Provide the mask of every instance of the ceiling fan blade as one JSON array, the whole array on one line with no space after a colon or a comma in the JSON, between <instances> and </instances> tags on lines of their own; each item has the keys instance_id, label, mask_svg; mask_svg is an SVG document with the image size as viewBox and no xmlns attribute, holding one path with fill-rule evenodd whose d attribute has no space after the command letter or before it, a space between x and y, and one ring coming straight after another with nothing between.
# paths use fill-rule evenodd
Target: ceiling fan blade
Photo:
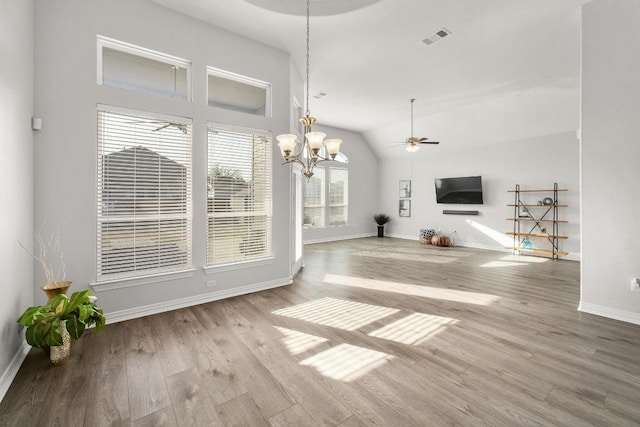
<instances>
[{"instance_id":1,"label":"ceiling fan blade","mask_svg":"<svg viewBox=\"0 0 640 427\"><path fill-rule=\"evenodd\" d=\"M420 144L438 144L441 142L437 141L421 141Z\"/></svg>"}]
</instances>

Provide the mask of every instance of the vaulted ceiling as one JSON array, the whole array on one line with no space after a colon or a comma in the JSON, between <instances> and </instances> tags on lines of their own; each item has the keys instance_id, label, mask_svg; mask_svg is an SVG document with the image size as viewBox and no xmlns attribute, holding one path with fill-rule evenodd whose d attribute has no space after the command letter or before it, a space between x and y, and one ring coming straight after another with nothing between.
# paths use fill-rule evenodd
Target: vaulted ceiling
<instances>
[{"instance_id":1,"label":"vaulted ceiling","mask_svg":"<svg viewBox=\"0 0 640 427\"><path fill-rule=\"evenodd\" d=\"M311 112L323 124L361 132L369 137L378 152L393 140L402 141L409 135L409 98L415 98L416 135L438 138L429 127L429 117L434 114L472 104L477 101L500 95L535 90L539 93L553 93L576 87L579 73L580 7L589 0L311 0L311 95L321 92L328 94L320 99L311 98ZM293 60L303 77L305 68L305 0L151 0L156 3L291 53ZM452 34L429 46L422 41L445 27Z\"/></svg>"}]
</instances>

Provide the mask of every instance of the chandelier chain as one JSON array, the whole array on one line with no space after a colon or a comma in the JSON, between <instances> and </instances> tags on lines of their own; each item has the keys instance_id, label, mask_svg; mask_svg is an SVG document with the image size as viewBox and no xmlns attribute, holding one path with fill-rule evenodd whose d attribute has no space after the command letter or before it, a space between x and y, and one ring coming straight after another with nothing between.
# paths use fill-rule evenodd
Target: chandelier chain
<instances>
[{"instance_id":1,"label":"chandelier chain","mask_svg":"<svg viewBox=\"0 0 640 427\"><path fill-rule=\"evenodd\" d=\"M305 115L308 116L310 115L309 99L310 63L310 0L307 0L306 23L306 110Z\"/></svg>"}]
</instances>

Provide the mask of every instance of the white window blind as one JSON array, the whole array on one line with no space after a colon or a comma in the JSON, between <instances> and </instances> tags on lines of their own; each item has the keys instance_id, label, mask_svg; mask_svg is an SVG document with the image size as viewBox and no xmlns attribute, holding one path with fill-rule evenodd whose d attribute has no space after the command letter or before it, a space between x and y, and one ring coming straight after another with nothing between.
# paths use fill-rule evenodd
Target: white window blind
<instances>
[{"instance_id":1,"label":"white window blind","mask_svg":"<svg viewBox=\"0 0 640 427\"><path fill-rule=\"evenodd\" d=\"M207 195L208 225L207 252L207 265L212 266L236 262L254 260L271 256L272 200L272 155L271 138L268 134L246 129L228 129L210 123L208 134L208 162Z\"/></svg>"},{"instance_id":2,"label":"white window blind","mask_svg":"<svg viewBox=\"0 0 640 427\"><path fill-rule=\"evenodd\" d=\"M316 168L314 171L314 175L304 183L304 226L318 228L325 226L325 174L324 168Z\"/></svg>"},{"instance_id":3,"label":"white window blind","mask_svg":"<svg viewBox=\"0 0 640 427\"><path fill-rule=\"evenodd\" d=\"M132 113L100 106L98 113L97 204L97 281L101 281L182 270L192 266L191 246L192 207L191 186L191 124L189 119L173 117L158 118L144 113Z\"/></svg>"},{"instance_id":4,"label":"white window blind","mask_svg":"<svg viewBox=\"0 0 640 427\"><path fill-rule=\"evenodd\" d=\"M329 226L340 226L347 225L348 219L348 169L333 168L329 168Z\"/></svg>"}]
</instances>

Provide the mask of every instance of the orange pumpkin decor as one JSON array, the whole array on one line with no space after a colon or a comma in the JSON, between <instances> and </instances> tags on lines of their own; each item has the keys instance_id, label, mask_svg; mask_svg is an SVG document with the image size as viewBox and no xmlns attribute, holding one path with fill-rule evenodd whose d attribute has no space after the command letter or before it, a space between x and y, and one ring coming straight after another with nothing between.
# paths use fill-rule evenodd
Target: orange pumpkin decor
<instances>
[{"instance_id":1,"label":"orange pumpkin decor","mask_svg":"<svg viewBox=\"0 0 640 427\"><path fill-rule=\"evenodd\" d=\"M431 244L434 246L444 247L448 247L451 246L451 240L448 236L440 235L434 235L431 240Z\"/></svg>"}]
</instances>

